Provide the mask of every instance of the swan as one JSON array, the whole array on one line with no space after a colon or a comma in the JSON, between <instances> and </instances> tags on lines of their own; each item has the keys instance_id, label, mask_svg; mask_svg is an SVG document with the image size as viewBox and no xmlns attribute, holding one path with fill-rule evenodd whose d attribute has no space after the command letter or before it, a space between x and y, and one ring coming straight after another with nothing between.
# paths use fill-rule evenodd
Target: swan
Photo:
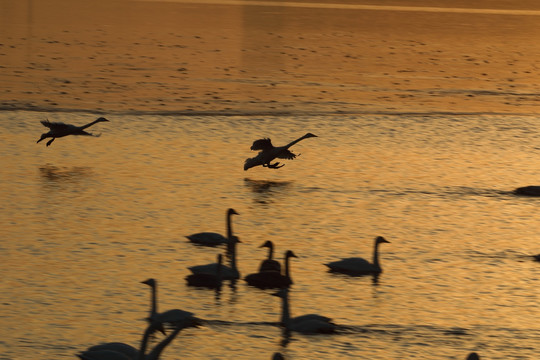
<instances>
[{"instance_id":1,"label":"swan","mask_svg":"<svg viewBox=\"0 0 540 360\"><path fill-rule=\"evenodd\" d=\"M89 133L83 130L99 122L110 121L103 117L99 117L99 118L85 125L81 126L77 126L60 122L50 122L47 120L41 121L42 124L50 129L49 132L42 134L40 138L37 142L38 143L46 138L53 138L47 142L46 147L50 146L53 141L57 138L66 136L71 135L80 135L95 136L97 137L101 135L96 135Z\"/></svg>"},{"instance_id":2,"label":"swan","mask_svg":"<svg viewBox=\"0 0 540 360\"><path fill-rule=\"evenodd\" d=\"M284 260L285 266L285 274L281 274L281 272L275 271L264 271L251 274L247 275L244 279L249 285L257 287L262 289L271 288L281 288L290 286L293 282L290 275L289 260L292 257L298 257L290 250L285 252Z\"/></svg>"},{"instance_id":3,"label":"swan","mask_svg":"<svg viewBox=\"0 0 540 360\"><path fill-rule=\"evenodd\" d=\"M85 360L157 360L164 349L179 333L183 328L198 326L198 319L192 316L187 318L185 314L189 312L177 309L173 309L161 314L147 326L142 338L139 350L127 344L117 342L104 344L91 347L77 355L80 359ZM159 343L146 355L146 350L150 336L166 322L174 325L174 330L164 339Z\"/></svg>"},{"instance_id":4,"label":"swan","mask_svg":"<svg viewBox=\"0 0 540 360\"><path fill-rule=\"evenodd\" d=\"M540 254L536 254L538 255L532 255L532 256L535 261L539 261L540 263Z\"/></svg>"},{"instance_id":5,"label":"swan","mask_svg":"<svg viewBox=\"0 0 540 360\"><path fill-rule=\"evenodd\" d=\"M319 333L333 333L336 329L336 324L333 323L330 318L316 314L309 314L292 318L291 319L288 295L289 290L287 288L283 288L272 295L282 298L282 307L280 323L286 330L299 332L308 334Z\"/></svg>"},{"instance_id":6,"label":"swan","mask_svg":"<svg viewBox=\"0 0 540 360\"><path fill-rule=\"evenodd\" d=\"M226 225L227 235L226 237L220 234L213 232L203 232L190 235L186 236L191 242L202 245L211 246L215 246L229 242L232 236L232 230L231 219L232 215L239 215L233 208L228 208L226 215Z\"/></svg>"},{"instance_id":7,"label":"swan","mask_svg":"<svg viewBox=\"0 0 540 360\"><path fill-rule=\"evenodd\" d=\"M366 260L362 258L356 257L347 258L337 261L325 264L327 266L330 268L330 271L343 273L351 275L376 274L381 273L382 269L379 262L378 251L379 244L384 243L390 243L384 237L379 236L375 238L374 244L373 259L373 263L370 263Z\"/></svg>"},{"instance_id":8,"label":"swan","mask_svg":"<svg viewBox=\"0 0 540 360\"><path fill-rule=\"evenodd\" d=\"M261 150L255 157L246 159L244 165L244 169L245 171L251 168L259 165L270 168L277 169L285 165L283 164L280 166L278 161L271 165L271 161L277 158L292 160L297 156L288 149L295 144L304 139L317 136L311 133L306 133L306 134L284 146L274 147L271 142L271 139L267 138L259 139L254 141L250 149L253 150Z\"/></svg>"},{"instance_id":9,"label":"swan","mask_svg":"<svg viewBox=\"0 0 540 360\"><path fill-rule=\"evenodd\" d=\"M146 284L151 287L151 308L149 317L147 319L148 323L151 324L157 321L156 330L161 331L165 336L165 331L162 324L166 323L173 324L167 319L180 319L183 321L188 321L194 323L194 325L198 325L200 323L200 319L196 318L193 313L186 311L176 309L167 311L163 313L157 312L157 280L150 278L140 283Z\"/></svg>"},{"instance_id":10,"label":"swan","mask_svg":"<svg viewBox=\"0 0 540 360\"><path fill-rule=\"evenodd\" d=\"M209 288L218 289L221 287L222 281L221 271L222 265L222 254L217 254L217 265L216 270L214 274L206 273L196 273L186 276L186 280L188 285L190 286L205 287Z\"/></svg>"},{"instance_id":11,"label":"swan","mask_svg":"<svg viewBox=\"0 0 540 360\"><path fill-rule=\"evenodd\" d=\"M279 352L275 352L272 357L272 360L285 360L284 356L280 353Z\"/></svg>"},{"instance_id":12,"label":"swan","mask_svg":"<svg viewBox=\"0 0 540 360\"><path fill-rule=\"evenodd\" d=\"M230 265L231 266L221 265L221 276L223 280L232 280L240 278L240 273L237 268L236 261L236 244L241 242L238 237L233 235L231 241L227 243L227 256L229 257ZM219 265L218 263L211 263L211 264L192 266L187 268L194 274L199 274L203 273L210 274L215 274Z\"/></svg>"},{"instance_id":13,"label":"swan","mask_svg":"<svg viewBox=\"0 0 540 360\"><path fill-rule=\"evenodd\" d=\"M277 261L273 259L273 253L274 249L273 242L269 240L260 246L260 248L265 247L269 248L268 254L268 258L262 261L259 268L259 272L266 271L276 271L280 272L281 270L281 264Z\"/></svg>"}]
</instances>

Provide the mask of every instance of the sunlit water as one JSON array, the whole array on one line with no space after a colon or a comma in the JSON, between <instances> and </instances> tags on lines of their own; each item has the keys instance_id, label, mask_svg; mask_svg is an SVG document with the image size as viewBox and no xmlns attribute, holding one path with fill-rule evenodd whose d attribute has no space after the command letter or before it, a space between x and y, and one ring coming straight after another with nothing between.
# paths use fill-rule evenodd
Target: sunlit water
<instances>
[{"instance_id":1,"label":"sunlit water","mask_svg":"<svg viewBox=\"0 0 540 360\"><path fill-rule=\"evenodd\" d=\"M392 116L384 115L269 117L106 116L111 120L90 129L102 137L69 137L58 139L48 148L36 141L45 129L38 122L46 118L81 125L97 117L91 114L5 112L0 114L1 195L1 359L74 359L76 353L99 342L120 341L137 346L145 326L150 294L141 281L151 277L158 279L159 310L181 308L209 321L197 329L186 329L164 352L163 359L270 359L272 352L281 351L289 359L464 359L469 351L478 351L485 359L539 359L539 283L540 265L529 256L540 252L539 199L514 196L510 191L519 186L539 184L540 129L537 118L524 116ZM211 263L222 249L193 246L183 236L200 231L225 232L225 210L231 206L241 214L233 218L233 229L240 238L238 261L242 276L254 272L267 251L258 247L266 240L274 241L278 257L290 248L300 257L291 261L294 282L290 294L293 316L314 312L332 317L339 326L338 334L311 336L295 334L286 339L276 325L280 311L279 299L240 280L233 286L225 285L221 292L186 287L187 266ZM320 137L303 140L291 150L302 155L279 170L260 168L242 170L243 160L255 154L248 149L254 139L269 136L276 145L285 144L309 131ZM371 258L373 237L381 234L392 243L380 245L383 273L376 282L372 277L350 277L328 273L323 263L354 255Z\"/></svg>"}]
</instances>

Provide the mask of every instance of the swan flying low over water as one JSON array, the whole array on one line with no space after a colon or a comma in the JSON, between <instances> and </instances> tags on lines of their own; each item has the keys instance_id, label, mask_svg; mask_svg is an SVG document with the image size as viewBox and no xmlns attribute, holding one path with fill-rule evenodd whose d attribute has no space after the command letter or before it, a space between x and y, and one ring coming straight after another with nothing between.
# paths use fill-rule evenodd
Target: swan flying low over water
<instances>
[{"instance_id":1,"label":"swan flying low over water","mask_svg":"<svg viewBox=\"0 0 540 360\"><path fill-rule=\"evenodd\" d=\"M330 271L343 273L351 275L377 274L383 272L379 262L378 248L381 243L390 243L384 237L379 236L375 238L374 244L373 259L373 263L370 263L366 260L362 258L358 257L353 257L347 258L337 261L325 264L325 265L329 267Z\"/></svg>"},{"instance_id":2,"label":"swan flying low over water","mask_svg":"<svg viewBox=\"0 0 540 360\"><path fill-rule=\"evenodd\" d=\"M306 133L306 134L284 146L277 147L273 146L271 139L267 138L259 139L254 141L250 149L253 150L261 150L256 157L245 159L244 170L248 170L250 168L261 165L268 168L277 169L284 166L284 164L280 165L278 161L271 165L271 161L277 158L284 159L293 160L297 155L288 150L293 145L304 139L317 136L311 133Z\"/></svg>"},{"instance_id":3,"label":"swan flying low over water","mask_svg":"<svg viewBox=\"0 0 540 360\"><path fill-rule=\"evenodd\" d=\"M53 138L47 142L46 147L50 146L53 141L58 138L70 135L82 135L99 137L100 135L96 135L89 133L83 130L99 122L110 121L103 117L99 117L99 118L85 125L81 126L77 126L60 122L50 122L47 120L41 121L42 124L50 129L49 132L42 134L40 138L37 142L38 143L46 138Z\"/></svg>"}]
</instances>

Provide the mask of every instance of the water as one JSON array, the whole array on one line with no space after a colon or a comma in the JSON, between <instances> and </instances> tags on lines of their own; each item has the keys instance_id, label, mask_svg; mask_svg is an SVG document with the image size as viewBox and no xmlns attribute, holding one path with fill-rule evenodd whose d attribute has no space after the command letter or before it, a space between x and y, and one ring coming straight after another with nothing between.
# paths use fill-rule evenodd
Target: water
<instances>
[{"instance_id":1,"label":"water","mask_svg":"<svg viewBox=\"0 0 540 360\"><path fill-rule=\"evenodd\" d=\"M159 310L181 308L209 321L202 328L185 330L164 352L164 359L269 359L274 351L281 351L289 359L464 359L468 352L477 351L487 359L539 359L539 266L529 255L539 253L538 199L514 196L510 191L519 186L538 184L539 124L533 115L397 115L199 116L107 115L111 122L97 124L91 131L104 134L99 138L67 137L56 140L49 148L35 142L44 129L38 122L45 118L81 125L94 119L95 115L82 113L45 113L17 111L0 113L0 145L3 166L0 185L1 251L1 359L47 359L74 358L75 353L99 342L118 341L138 345L149 307L149 289L139 282L153 276L158 280ZM233 229L243 242L238 247L238 266L243 276L255 271L267 252L259 247L266 239L275 242L277 256L290 248L300 257L292 261L293 286L290 294L293 316L313 312L332 317L339 326L338 334L312 336L292 334L288 339L274 323L279 320L279 299L240 281L217 292L185 286L186 267L213 262L219 248L195 247L183 237L199 231L225 232L225 210L231 206L241 214L233 218ZM277 146L303 135L307 130L320 136L299 142L292 150L302 155L278 171L259 167L243 172L243 160L254 155L248 148L254 139L269 136ZM323 263L354 255L370 258L373 238L380 234L392 243L380 245L383 272L376 282L372 277L350 277L328 273Z\"/></svg>"}]
</instances>

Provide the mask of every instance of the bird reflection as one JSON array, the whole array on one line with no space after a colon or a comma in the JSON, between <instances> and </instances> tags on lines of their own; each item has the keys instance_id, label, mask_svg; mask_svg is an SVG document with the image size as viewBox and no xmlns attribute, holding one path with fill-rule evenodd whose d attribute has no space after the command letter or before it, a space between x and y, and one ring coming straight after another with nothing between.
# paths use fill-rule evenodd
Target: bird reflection
<instances>
[{"instance_id":1,"label":"bird reflection","mask_svg":"<svg viewBox=\"0 0 540 360\"><path fill-rule=\"evenodd\" d=\"M255 180L247 178L244 178L244 183L255 195L254 201L257 203L265 204L273 201L270 199L274 196L275 192L285 189L292 184L292 181L281 181L259 180Z\"/></svg>"},{"instance_id":2,"label":"bird reflection","mask_svg":"<svg viewBox=\"0 0 540 360\"><path fill-rule=\"evenodd\" d=\"M91 168L87 167L77 167L77 166L69 168L60 168L49 164L44 165L39 168L40 174L45 181L50 182L56 182L54 183L69 182L76 181L82 178L87 177L91 174Z\"/></svg>"}]
</instances>

